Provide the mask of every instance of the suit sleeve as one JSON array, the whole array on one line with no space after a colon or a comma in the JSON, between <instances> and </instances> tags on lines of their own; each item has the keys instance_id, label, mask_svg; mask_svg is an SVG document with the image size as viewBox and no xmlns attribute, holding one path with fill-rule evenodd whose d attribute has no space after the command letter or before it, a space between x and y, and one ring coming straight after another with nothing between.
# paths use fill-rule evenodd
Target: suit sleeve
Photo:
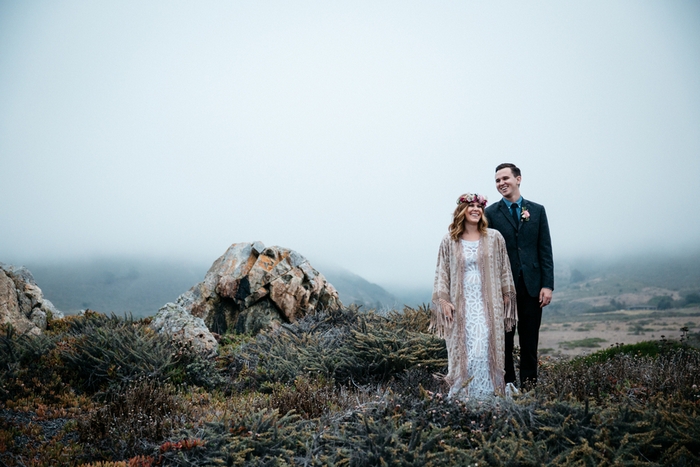
<instances>
[{"instance_id":1,"label":"suit sleeve","mask_svg":"<svg viewBox=\"0 0 700 467\"><path fill-rule=\"evenodd\" d=\"M542 211L540 221L538 243L539 260L541 269L542 287L545 287L554 290L554 269L552 249L550 233L545 209L542 206Z\"/></svg>"}]
</instances>

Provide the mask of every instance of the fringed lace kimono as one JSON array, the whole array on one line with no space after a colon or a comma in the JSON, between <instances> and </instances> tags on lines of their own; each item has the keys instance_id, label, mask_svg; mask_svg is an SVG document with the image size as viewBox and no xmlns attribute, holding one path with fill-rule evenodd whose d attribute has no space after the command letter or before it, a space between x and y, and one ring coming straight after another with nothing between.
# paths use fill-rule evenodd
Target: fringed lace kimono
<instances>
[{"instance_id":1,"label":"fringed lace kimono","mask_svg":"<svg viewBox=\"0 0 700 467\"><path fill-rule=\"evenodd\" d=\"M463 399L467 396L482 398L497 394L504 395L505 351L504 344L505 330L513 330L517 317L515 288L504 239L498 231L489 228L480 240L472 242L462 240L454 241L448 235L442 240L439 251L432 300L431 330L446 340L448 355L448 373L445 379L450 386L450 396ZM441 298L456 307L451 324L446 320L439 302ZM509 305L505 306L504 297L509 297Z\"/></svg>"}]
</instances>

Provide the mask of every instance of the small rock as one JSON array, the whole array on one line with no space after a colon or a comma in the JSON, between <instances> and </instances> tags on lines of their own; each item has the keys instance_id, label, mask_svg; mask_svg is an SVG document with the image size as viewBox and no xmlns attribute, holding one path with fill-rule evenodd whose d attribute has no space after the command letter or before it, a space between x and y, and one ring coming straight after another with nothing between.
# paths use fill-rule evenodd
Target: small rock
<instances>
[{"instance_id":1,"label":"small rock","mask_svg":"<svg viewBox=\"0 0 700 467\"><path fill-rule=\"evenodd\" d=\"M206 356L215 356L218 350L218 345L217 341L202 319L193 316L180 305L173 303L167 303L158 312L150 325L152 329L159 333L164 333L181 342L192 345L194 349Z\"/></svg>"}]
</instances>

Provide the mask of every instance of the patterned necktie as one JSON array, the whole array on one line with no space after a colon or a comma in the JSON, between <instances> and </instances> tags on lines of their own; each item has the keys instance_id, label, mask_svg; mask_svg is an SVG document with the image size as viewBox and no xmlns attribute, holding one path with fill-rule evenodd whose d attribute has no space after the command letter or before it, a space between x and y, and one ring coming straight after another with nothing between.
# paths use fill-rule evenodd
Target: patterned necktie
<instances>
[{"instance_id":1,"label":"patterned necktie","mask_svg":"<svg viewBox=\"0 0 700 467\"><path fill-rule=\"evenodd\" d=\"M512 203L510 207L512 217L516 225L520 224L519 223L519 221L517 213L518 204L516 203Z\"/></svg>"}]
</instances>

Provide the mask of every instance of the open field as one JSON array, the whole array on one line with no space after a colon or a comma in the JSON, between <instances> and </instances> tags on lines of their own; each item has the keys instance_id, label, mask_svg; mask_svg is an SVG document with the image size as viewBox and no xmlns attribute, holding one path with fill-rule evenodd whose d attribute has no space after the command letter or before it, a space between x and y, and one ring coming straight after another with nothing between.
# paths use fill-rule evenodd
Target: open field
<instances>
[{"instance_id":1,"label":"open field","mask_svg":"<svg viewBox=\"0 0 700 467\"><path fill-rule=\"evenodd\" d=\"M539 348L542 355L582 355L591 353L616 344L631 344L649 340L657 340L663 337L678 340L682 336L681 327L687 327L690 334L700 332L700 308L694 307L673 310L657 311L642 310L620 311L608 313L583 314L572 318L567 322L549 322L543 321L540 334Z\"/></svg>"}]
</instances>

